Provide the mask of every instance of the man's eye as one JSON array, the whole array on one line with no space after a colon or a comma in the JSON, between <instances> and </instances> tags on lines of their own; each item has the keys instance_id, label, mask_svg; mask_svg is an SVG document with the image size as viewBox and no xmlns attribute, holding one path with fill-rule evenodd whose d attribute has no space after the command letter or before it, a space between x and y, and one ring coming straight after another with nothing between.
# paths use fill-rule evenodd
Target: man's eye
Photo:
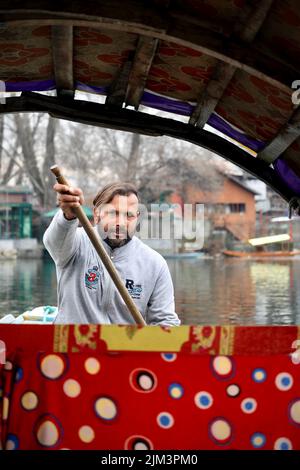
<instances>
[{"instance_id":1,"label":"man's eye","mask_svg":"<svg viewBox=\"0 0 300 470\"><path fill-rule=\"evenodd\" d=\"M131 212L127 212L127 218L134 218L138 215L135 213Z\"/></svg>"}]
</instances>

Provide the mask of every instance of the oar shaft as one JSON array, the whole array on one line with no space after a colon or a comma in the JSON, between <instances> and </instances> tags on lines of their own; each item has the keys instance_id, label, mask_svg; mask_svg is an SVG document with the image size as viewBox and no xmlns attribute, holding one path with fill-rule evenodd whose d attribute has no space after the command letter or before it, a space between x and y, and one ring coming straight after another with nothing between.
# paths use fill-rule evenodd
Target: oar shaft
<instances>
[{"instance_id":1,"label":"oar shaft","mask_svg":"<svg viewBox=\"0 0 300 470\"><path fill-rule=\"evenodd\" d=\"M99 238L81 206L72 208L72 209L82 225L90 240L107 270L122 298L127 306L135 321L138 324L146 325L145 321L132 299L122 281L116 269L101 242L100 237ZM58 183L70 186L57 165L50 168L52 172L56 177Z\"/></svg>"}]
</instances>

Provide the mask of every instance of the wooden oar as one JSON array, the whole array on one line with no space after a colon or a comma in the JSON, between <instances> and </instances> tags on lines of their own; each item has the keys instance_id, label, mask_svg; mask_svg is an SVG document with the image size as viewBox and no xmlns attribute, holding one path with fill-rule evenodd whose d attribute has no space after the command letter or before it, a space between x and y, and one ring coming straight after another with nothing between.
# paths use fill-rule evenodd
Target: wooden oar
<instances>
[{"instance_id":1,"label":"wooden oar","mask_svg":"<svg viewBox=\"0 0 300 470\"><path fill-rule=\"evenodd\" d=\"M90 222L81 206L72 208L72 209L81 223L91 242L95 248L100 258L107 270L117 289L137 324L146 325L145 321L129 294L120 277L116 269L102 244L101 240ZM50 169L55 176L58 183L70 186L67 181L61 173L58 166L54 164Z\"/></svg>"}]
</instances>

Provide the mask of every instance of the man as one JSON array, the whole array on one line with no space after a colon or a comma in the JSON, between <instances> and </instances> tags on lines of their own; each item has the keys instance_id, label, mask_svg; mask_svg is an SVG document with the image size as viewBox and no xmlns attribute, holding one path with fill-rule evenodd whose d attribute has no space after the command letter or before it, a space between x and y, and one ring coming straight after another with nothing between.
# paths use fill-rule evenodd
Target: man
<instances>
[{"instance_id":1,"label":"man","mask_svg":"<svg viewBox=\"0 0 300 470\"><path fill-rule=\"evenodd\" d=\"M57 183L53 188L58 194L58 202L61 210L56 214L44 235L43 242L56 264L58 287L58 315L55 323L96 323L107 324L112 323L125 324L134 323L133 319L93 246L82 227L78 227L78 220L73 209L83 203L83 194L80 188L73 188ZM171 276L166 262L162 256L134 236L139 216L139 202L136 188L131 183L114 183L106 186L98 193L93 202L94 208L93 212L95 229L104 241L104 246L125 285L147 324L158 325L179 325L180 321L174 309L174 291Z\"/></svg>"}]
</instances>

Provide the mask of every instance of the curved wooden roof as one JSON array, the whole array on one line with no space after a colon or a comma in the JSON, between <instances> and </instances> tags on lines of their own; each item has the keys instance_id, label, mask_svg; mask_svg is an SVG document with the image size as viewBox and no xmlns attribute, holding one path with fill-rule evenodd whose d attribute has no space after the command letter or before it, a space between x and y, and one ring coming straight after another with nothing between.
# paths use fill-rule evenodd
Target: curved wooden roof
<instances>
[{"instance_id":1,"label":"curved wooden roof","mask_svg":"<svg viewBox=\"0 0 300 470\"><path fill-rule=\"evenodd\" d=\"M46 111L55 116L98 125L156 135L165 134L190 141L210 149L241 166L266 182L288 200L300 195L300 112L298 108L297 80L300 76L300 2L296 0L159 0L137 1L133 0L69 1L26 1L2 0L0 7L0 78L7 91L23 91L21 97L8 99L0 107L1 112L30 111ZM75 90L85 90L107 96L104 105L73 99ZM254 155L207 131L206 123L254 151ZM174 120L149 115L139 109L143 105L174 113ZM57 97L47 97L33 92L57 89ZM178 115L186 116L186 123L176 120Z\"/></svg>"}]
</instances>

